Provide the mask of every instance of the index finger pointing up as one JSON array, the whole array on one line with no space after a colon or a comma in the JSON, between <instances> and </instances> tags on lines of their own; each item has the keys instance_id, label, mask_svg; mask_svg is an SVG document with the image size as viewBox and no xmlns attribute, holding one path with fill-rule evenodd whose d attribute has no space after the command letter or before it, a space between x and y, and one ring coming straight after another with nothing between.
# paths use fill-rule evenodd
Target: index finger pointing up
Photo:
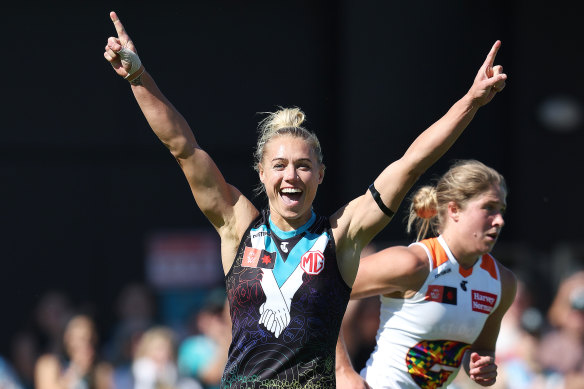
<instances>
[{"instance_id":1,"label":"index finger pointing up","mask_svg":"<svg viewBox=\"0 0 584 389\"><path fill-rule=\"evenodd\" d=\"M111 12L110 13L110 17L114 25L119 38L127 38L127 34L121 22L114 11L113 11Z\"/></svg>"},{"instance_id":2,"label":"index finger pointing up","mask_svg":"<svg viewBox=\"0 0 584 389\"><path fill-rule=\"evenodd\" d=\"M488 67L492 67L494 63L497 53L501 45L501 41L497 40L492 47L489 53L486 58L484 65L487 65Z\"/></svg>"}]
</instances>

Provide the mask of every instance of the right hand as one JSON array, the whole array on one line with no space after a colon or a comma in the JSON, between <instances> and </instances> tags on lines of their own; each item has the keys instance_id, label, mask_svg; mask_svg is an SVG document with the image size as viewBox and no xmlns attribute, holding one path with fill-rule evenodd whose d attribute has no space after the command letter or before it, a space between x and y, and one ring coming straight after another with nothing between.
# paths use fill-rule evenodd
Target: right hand
<instances>
[{"instance_id":1,"label":"right hand","mask_svg":"<svg viewBox=\"0 0 584 389\"><path fill-rule=\"evenodd\" d=\"M126 32L124 27L114 11L110 12L110 17L115 27L117 33L117 37L109 37L107 44L105 47L104 57L108 60L117 74L131 81L133 75L136 74L136 77L142 73L143 68L137 55L137 51L130 37Z\"/></svg>"},{"instance_id":2,"label":"right hand","mask_svg":"<svg viewBox=\"0 0 584 389\"><path fill-rule=\"evenodd\" d=\"M483 64L479 70L471 87L468 93L479 106L483 106L492 100L496 93L501 92L505 86L505 80L507 79L507 75L503 71L503 67L500 65L494 65L495 58L501 45L501 41L496 41L492 47Z\"/></svg>"}]
</instances>

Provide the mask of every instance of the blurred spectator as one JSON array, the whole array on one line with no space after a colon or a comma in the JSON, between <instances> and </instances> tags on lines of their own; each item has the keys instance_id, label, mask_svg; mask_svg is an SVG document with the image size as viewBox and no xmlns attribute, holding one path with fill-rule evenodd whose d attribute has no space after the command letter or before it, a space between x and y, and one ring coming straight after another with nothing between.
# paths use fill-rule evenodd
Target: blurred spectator
<instances>
[{"instance_id":1,"label":"blurred spectator","mask_svg":"<svg viewBox=\"0 0 584 389\"><path fill-rule=\"evenodd\" d=\"M155 389L200 388L199 384L189 379L179 379L178 370L176 362L176 343L175 334L169 327L163 326L156 326L146 331L142 336L137 346L132 365L132 369L134 385L133 389Z\"/></svg>"},{"instance_id":2,"label":"blurred spectator","mask_svg":"<svg viewBox=\"0 0 584 389\"><path fill-rule=\"evenodd\" d=\"M12 337L11 346L11 351L10 358L12 362L15 373L17 374L24 389L34 389L34 374L35 364L38 357L39 348L35 334L31 331L20 331Z\"/></svg>"},{"instance_id":3,"label":"blurred spectator","mask_svg":"<svg viewBox=\"0 0 584 389\"><path fill-rule=\"evenodd\" d=\"M229 345L231 341L231 321L224 290L211 292L205 304L195 315L195 334L189 336L181 342L178 354L178 363L180 375L198 380L206 389L219 388L220 383L227 359Z\"/></svg>"},{"instance_id":4,"label":"blurred spectator","mask_svg":"<svg viewBox=\"0 0 584 389\"><path fill-rule=\"evenodd\" d=\"M0 389L24 389L20 382L15 372L10 364L5 359L0 356Z\"/></svg>"},{"instance_id":5,"label":"blurred spectator","mask_svg":"<svg viewBox=\"0 0 584 389\"><path fill-rule=\"evenodd\" d=\"M66 324L71 318L73 314L72 304L68 296L63 292L56 290L51 290L42 295L33 312L35 325L37 327L40 338L40 347L42 353L48 353L63 354L63 332Z\"/></svg>"},{"instance_id":6,"label":"blurred spectator","mask_svg":"<svg viewBox=\"0 0 584 389\"><path fill-rule=\"evenodd\" d=\"M68 322L63 336L64 354L46 353L38 359L35 370L35 388L40 389L87 389L91 388L102 389L110 389L114 387L111 378L112 369L109 364L99 361L97 350L98 339L94 321L90 317L83 315L76 315Z\"/></svg>"},{"instance_id":7,"label":"blurred spectator","mask_svg":"<svg viewBox=\"0 0 584 389\"><path fill-rule=\"evenodd\" d=\"M175 388L178 378L178 373L175 360L175 341L173 332L169 328L163 327L153 327L145 332L142 336L137 346L132 365L132 371L136 389Z\"/></svg>"},{"instance_id":8,"label":"blurred spectator","mask_svg":"<svg viewBox=\"0 0 584 389\"><path fill-rule=\"evenodd\" d=\"M104 348L104 354L108 361L114 365L114 381L117 388L131 388L133 384L132 367L132 362L138 342L143 334L156 323L154 319L156 308L155 299L149 288L141 283L130 283L122 288L114 304L117 320L113 327L112 332Z\"/></svg>"},{"instance_id":9,"label":"blurred spectator","mask_svg":"<svg viewBox=\"0 0 584 389\"><path fill-rule=\"evenodd\" d=\"M547 376L548 388L584 388L584 271L580 271L573 274L561 282L555 297L548 312L548 319L552 329L544 334L538 353L538 358Z\"/></svg>"}]
</instances>

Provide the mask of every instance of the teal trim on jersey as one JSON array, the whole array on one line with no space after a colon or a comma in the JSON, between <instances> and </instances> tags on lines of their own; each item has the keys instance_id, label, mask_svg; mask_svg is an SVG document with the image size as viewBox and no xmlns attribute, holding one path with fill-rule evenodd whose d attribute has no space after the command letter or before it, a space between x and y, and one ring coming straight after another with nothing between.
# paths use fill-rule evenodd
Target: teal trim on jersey
<instances>
[{"instance_id":1,"label":"teal trim on jersey","mask_svg":"<svg viewBox=\"0 0 584 389\"><path fill-rule=\"evenodd\" d=\"M271 237L267 237L266 242L267 251L276 252L276 259L273 271L275 279L279 287L281 287L300 264L302 255L311 249L321 235L328 235L326 231L321 234L306 233L292 249L289 253L286 261L283 261L279 251Z\"/></svg>"},{"instance_id":2,"label":"teal trim on jersey","mask_svg":"<svg viewBox=\"0 0 584 389\"><path fill-rule=\"evenodd\" d=\"M286 261L283 260L276 245L269 235L265 238L266 251L276 252L276 259L273 271L275 279L280 288L300 264L301 256L309 250L320 236L316 234L307 233L292 249L289 253ZM282 241L304 233L316 220L316 215L313 211L309 221L298 229L291 231L283 231L274 225L270 219L270 227L273 233L277 235Z\"/></svg>"},{"instance_id":3,"label":"teal trim on jersey","mask_svg":"<svg viewBox=\"0 0 584 389\"><path fill-rule=\"evenodd\" d=\"M270 229L281 239L288 239L301 234L305 231L315 222L316 218L316 214L311 209L311 217L308 222L299 228L295 230L289 231L282 231L271 221L271 214L269 218Z\"/></svg>"}]
</instances>

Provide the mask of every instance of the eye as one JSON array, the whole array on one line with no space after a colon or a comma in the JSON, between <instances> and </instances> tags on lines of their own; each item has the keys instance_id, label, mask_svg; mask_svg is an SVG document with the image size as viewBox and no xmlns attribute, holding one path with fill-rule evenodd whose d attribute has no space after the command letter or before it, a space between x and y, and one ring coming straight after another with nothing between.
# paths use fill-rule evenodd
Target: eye
<instances>
[{"instance_id":1,"label":"eye","mask_svg":"<svg viewBox=\"0 0 584 389\"><path fill-rule=\"evenodd\" d=\"M492 215L498 212L498 208L497 208L492 204L485 204L483 207L487 214Z\"/></svg>"},{"instance_id":2,"label":"eye","mask_svg":"<svg viewBox=\"0 0 584 389\"><path fill-rule=\"evenodd\" d=\"M273 168L277 170L280 170L284 168L284 164L280 163L277 163L273 165Z\"/></svg>"}]
</instances>

